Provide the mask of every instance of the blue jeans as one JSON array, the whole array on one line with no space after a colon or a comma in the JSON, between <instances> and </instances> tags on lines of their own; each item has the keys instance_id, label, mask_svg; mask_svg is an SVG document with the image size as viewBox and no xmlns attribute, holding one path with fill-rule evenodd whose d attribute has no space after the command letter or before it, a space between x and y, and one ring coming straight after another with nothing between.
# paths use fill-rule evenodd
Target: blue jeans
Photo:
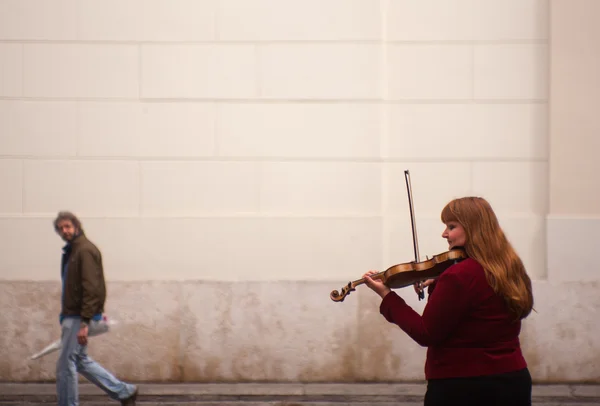
<instances>
[{"instance_id":1,"label":"blue jeans","mask_svg":"<svg viewBox=\"0 0 600 406\"><path fill-rule=\"evenodd\" d=\"M137 390L135 386L121 381L114 376L87 355L87 346L80 345L77 340L77 335L82 321L78 318L66 318L61 322L62 332L61 342L62 346L56 368L56 381L58 401L58 406L78 406L78 373L107 393L113 400L122 400L131 396ZM89 323L96 323L94 320Z\"/></svg>"}]
</instances>

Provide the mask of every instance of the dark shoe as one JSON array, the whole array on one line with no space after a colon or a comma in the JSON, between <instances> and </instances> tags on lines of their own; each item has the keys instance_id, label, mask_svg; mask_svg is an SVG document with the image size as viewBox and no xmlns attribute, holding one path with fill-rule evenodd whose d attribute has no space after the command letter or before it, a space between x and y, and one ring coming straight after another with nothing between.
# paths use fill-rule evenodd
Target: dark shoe
<instances>
[{"instance_id":1,"label":"dark shoe","mask_svg":"<svg viewBox=\"0 0 600 406\"><path fill-rule=\"evenodd\" d=\"M121 401L121 405L124 406L135 406L136 404L136 400L138 393L138 389L136 386L136 389L134 393L128 398Z\"/></svg>"}]
</instances>

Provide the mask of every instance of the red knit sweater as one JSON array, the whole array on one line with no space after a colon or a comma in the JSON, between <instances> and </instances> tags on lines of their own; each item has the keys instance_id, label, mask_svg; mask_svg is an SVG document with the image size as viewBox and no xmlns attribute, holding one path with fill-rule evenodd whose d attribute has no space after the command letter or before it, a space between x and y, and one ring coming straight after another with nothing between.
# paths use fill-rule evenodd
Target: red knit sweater
<instances>
[{"instance_id":1,"label":"red knit sweater","mask_svg":"<svg viewBox=\"0 0 600 406\"><path fill-rule=\"evenodd\" d=\"M421 316L394 292L387 293L380 306L380 312L390 322L396 324L420 345L428 347L425 368L426 379L478 376L516 371L525 368L527 364L522 354L518 337L521 329L521 321L513 321L502 298L495 294L487 282L483 268L474 260L469 258L448 268L436 281L435 288L430 291L428 302Z\"/></svg>"}]
</instances>

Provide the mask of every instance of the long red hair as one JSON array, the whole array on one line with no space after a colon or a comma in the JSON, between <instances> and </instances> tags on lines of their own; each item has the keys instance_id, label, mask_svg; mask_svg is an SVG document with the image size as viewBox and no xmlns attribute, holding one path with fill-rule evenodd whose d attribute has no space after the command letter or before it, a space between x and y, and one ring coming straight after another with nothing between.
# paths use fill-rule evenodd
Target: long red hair
<instances>
[{"instance_id":1,"label":"long red hair","mask_svg":"<svg viewBox=\"0 0 600 406\"><path fill-rule=\"evenodd\" d=\"M503 297L509 309L517 319L523 319L529 315L533 308L532 284L521 259L506 237L491 206L485 199L478 197L465 197L453 200L444 207L441 214L441 220L446 224L451 221L456 221L464 228L466 236L465 249L469 257L474 259L484 268L488 282L495 292Z\"/></svg>"}]
</instances>

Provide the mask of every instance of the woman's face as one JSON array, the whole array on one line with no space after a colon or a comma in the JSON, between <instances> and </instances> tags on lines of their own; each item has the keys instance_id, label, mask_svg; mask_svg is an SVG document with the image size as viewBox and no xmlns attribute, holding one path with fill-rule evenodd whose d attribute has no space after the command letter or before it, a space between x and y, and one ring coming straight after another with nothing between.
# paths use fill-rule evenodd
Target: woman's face
<instances>
[{"instance_id":1,"label":"woman's face","mask_svg":"<svg viewBox=\"0 0 600 406\"><path fill-rule=\"evenodd\" d=\"M446 227L441 237L446 239L448 243L449 249L453 249L455 247L463 247L466 242L466 236L464 228L457 221L451 221L446 224Z\"/></svg>"}]
</instances>

